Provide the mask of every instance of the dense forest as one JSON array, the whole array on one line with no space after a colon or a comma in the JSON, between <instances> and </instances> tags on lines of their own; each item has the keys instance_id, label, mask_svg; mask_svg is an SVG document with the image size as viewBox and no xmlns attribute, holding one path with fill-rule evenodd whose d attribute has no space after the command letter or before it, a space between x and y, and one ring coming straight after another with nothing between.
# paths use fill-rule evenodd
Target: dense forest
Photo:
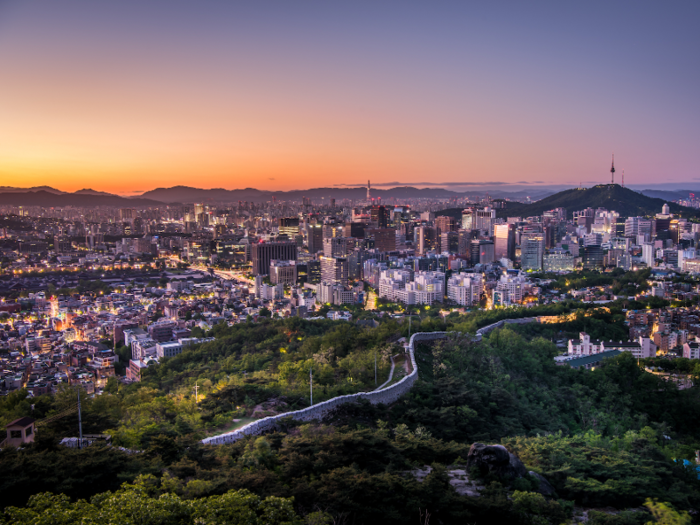
<instances>
[{"instance_id":1,"label":"dense forest","mask_svg":"<svg viewBox=\"0 0 700 525\"><path fill-rule=\"evenodd\" d=\"M621 338L625 326L621 305L574 310L572 304L491 311L443 317L428 311L414 321L413 331L454 330L450 339L416 348L419 378L410 393L391 406L361 404L343 407L323 422L303 424L289 420L279 431L217 447L202 446L201 437L232 428L232 420L263 416L264 411L284 411L308 405L308 368L313 366L319 399L374 388L374 360L377 355L379 383L387 378L389 356L400 352L398 338L408 335L408 325L388 318L372 329L344 322L292 319L214 328L215 341L191 349L148 370L142 384L123 385L113 381L105 395L84 399L84 432L110 432L114 446L94 445L81 450L57 446L57 437L75 435L76 417L67 416L39 428L36 443L22 450L7 449L0 452L0 500L6 523L49 523L60 514L64 523L105 521L105 515L125 523L564 523L585 509L614 508L623 512L586 511L590 523L629 524L675 519L675 523L686 523L695 516L682 514L700 505L700 485L695 470L686 464L700 447L700 388L681 389L646 370L626 353L590 371L555 365L552 358L560 352L553 341L584 329L596 337ZM539 495L534 479L523 478L511 483L470 473L481 485L481 497L460 496L450 485L450 472L463 467L473 442L501 443L554 486L554 496ZM0 416L5 421L32 413L38 420L73 404L76 392L68 389L56 396L27 399L22 390L0 400ZM564 324L532 324L496 330L478 344L468 335L480 327L505 317L563 314L573 314ZM412 472L429 464L431 473L420 481ZM685 373L700 375L696 369L679 363ZM138 517L143 508L153 509L153 515Z\"/></svg>"}]
</instances>

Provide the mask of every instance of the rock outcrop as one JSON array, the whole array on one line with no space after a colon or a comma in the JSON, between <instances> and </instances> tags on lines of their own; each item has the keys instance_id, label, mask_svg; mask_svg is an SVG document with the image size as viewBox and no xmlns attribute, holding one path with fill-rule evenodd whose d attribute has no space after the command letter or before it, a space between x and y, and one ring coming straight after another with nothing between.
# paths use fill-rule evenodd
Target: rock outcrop
<instances>
[{"instance_id":1,"label":"rock outcrop","mask_svg":"<svg viewBox=\"0 0 700 525\"><path fill-rule=\"evenodd\" d=\"M518 478L523 477L528 474L527 469L517 456L510 453L503 445L486 445L482 443L473 443L470 449L467 460L467 470L470 471L476 468L482 476L490 475L505 481L511 481Z\"/></svg>"},{"instance_id":2,"label":"rock outcrop","mask_svg":"<svg viewBox=\"0 0 700 525\"><path fill-rule=\"evenodd\" d=\"M554 496L556 491L552 485L548 481L544 476L533 471L529 471L529 475L539 481L539 487L535 490L545 496Z\"/></svg>"},{"instance_id":3,"label":"rock outcrop","mask_svg":"<svg viewBox=\"0 0 700 525\"><path fill-rule=\"evenodd\" d=\"M503 445L487 445L480 443L474 443L470 449L467 460L467 472L477 469L481 476L492 476L507 483L526 476L538 482L536 491L546 496L555 496L555 489L543 476L533 471L529 471L518 457L511 453Z\"/></svg>"}]
</instances>

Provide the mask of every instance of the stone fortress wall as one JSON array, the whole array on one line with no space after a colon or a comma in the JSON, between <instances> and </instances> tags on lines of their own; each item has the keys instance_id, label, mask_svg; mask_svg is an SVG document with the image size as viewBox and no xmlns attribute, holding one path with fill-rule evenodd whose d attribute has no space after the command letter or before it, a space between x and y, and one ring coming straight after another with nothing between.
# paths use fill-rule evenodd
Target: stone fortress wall
<instances>
[{"instance_id":1,"label":"stone fortress wall","mask_svg":"<svg viewBox=\"0 0 700 525\"><path fill-rule=\"evenodd\" d=\"M449 332L420 332L411 336L408 348L412 366L412 372L398 382L378 391L365 392L349 395L339 396L304 409L271 416L252 422L234 431L204 439L202 444L218 445L234 442L248 435L255 435L274 430L281 419L289 418L298 421L306 421L322 419L341 405L349 403L355 403L363 399L373 404L386 404L393 403L409 391L418 377L417 367L414 352L414 343L420 341L427 341L446 338Z\"/></svg>"},{"instance_id":2,"label":"stone fortress wall","mask_svg":"<svg viewBox=\"0 0 700 525\"><path fill-rule=\"evenodd\" d=\"M508 324L526 324L534 322L541 322L539 317L525 317L527 318L504 319L492 324L477 330L475 340L480 342L482 338L485 334L486 335L495 329L500 328Z\"/></svg>"},{"instance_id":3,"label":"stone fortress wall","mask_svg":"<svg viewBox=\"0 0 700 525\"><path fill-rule=\"evenodd\" d=\"M271 416L252 422L234 431L203 439L202 444L218 445L232 443L248 435L256 435L276 429L279 421L288 418L298 421L306 421L323 419L327 415L337 409L338 406L349 403L355 403L363 399L367 400L373 404L388 404L393 403L408 392L418 378L418 374L414 351L415 342L436 340L448 337L449 332L419 332L411 336L408 348L412 366L412 372L398 382L378 391L365 392L349 395L339 396L304 409ZM481 341L483 336L495 329L500 328L507 324L523 324L540 321L537 317L514 319L505 319L477 330L474 341Z\"/></svg>"}]
</instances>

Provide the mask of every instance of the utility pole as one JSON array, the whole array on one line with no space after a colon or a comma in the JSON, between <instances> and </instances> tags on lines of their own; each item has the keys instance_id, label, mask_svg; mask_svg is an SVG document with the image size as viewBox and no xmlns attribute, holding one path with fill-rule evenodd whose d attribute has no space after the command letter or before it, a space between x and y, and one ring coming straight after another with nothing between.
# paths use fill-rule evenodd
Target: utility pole
<instances>
[{"instance_id":1,"label":"utility pole","mask_svg":"<svg viewBox=\"0 0 700 525\"><path fill-rule=\"evenodd\" d=\"M79 434L79 448L82 449L83 441L82 423L81 410L80 387L79 385L77 389L78 397L78 406L77 404L78 412Z\"/></svg>"},{"instance_id":2,"label":"utility pole","mask_svg":"<svg viewBox=\"0 0 700 525\"><path fill-rule=\"evenodd\" d=\"M198 384L197 380L194 388L196 403L198 403Z\"/></svg>"},{"instance_id":3,"label":"utility pole","mask_svg":"<svg viewBox=\"0 0 700 525\"><path fill-rule=\"evenodd\" d=\"M313 403L313 384L312 367L310 367L310 404L312 407Z\"/></svg>"}]
</instances>

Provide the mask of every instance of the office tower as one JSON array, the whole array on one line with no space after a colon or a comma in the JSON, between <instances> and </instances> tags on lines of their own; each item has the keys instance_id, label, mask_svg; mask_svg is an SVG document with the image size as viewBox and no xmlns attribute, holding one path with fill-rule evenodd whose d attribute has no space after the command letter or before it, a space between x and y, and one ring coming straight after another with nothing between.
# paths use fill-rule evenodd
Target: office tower
<instances>
[{"instance_id":1,"label":"office tower","mask_svg":"<svg viewBox=\"0 0 700 525\"><path fill-rule=\"evenodd\" d=\"M455 221L452 217L444 216L440 216L435 219L435 226L437 230L438 237L444 233L449 232L456 231L456 226Z\"/></svg>"},{"instance_id":2,"label":"office tower","mask_svg":"<svg viewBox=\"0 0 700 525\"><path fill-rule=\"evenodd\" d=\"M653 235L654 221L640 217L628 217L625 222L625 236L631 237L635 237L639 235Z\"/></svg>"},{"instance_id":3,"label":"office tower","mask_svg":"<svg viewBox=\"0 0 700 525\"><path fill-rule=\"evenodd\" d=\"M389 210L385 206L381 205L376 205L371 207L370 216L370 220L372 225L376 228L387 228L389 223Z\"/></svg>"},{"instance_id":4,"label":"office tower","mask_svg":"<svg viewBox=\"0 0 700 525\"><path fill-rule=\"evenodd\" d=\"M428 226L421 226L415 229L418 253L422 255L436 248L437 244L437 240L436 229Z\"/></svg>"},{"instance_id":5,"label":"office tower","mask_svg":"<svg viewBox=\"0 0 700 525\"><path fill-rule=\"evenodd\" d=\"M651 243L644 243L642 246L642 259L647 266L651 268L655 266L655 246Z\"/></svg>"},{"instance_id":6,"label":"office tower","mask_svg":"<svg viewBox=\"0 0 700 525\"><path fill-rule=\"evenodd\" d=\"M494 254L496 261L506 257L511 260L515 260L515 225L511 224L500 224L494 226Z\"/></svg>"},{"instance_id":7,"label":"office tower","mask_svg":"<svg viewBox=\"0 0 700 525\"><path fill-rule=\"evenodd\" d=\"M605 253L603 249L600 245L592 245L588 246L585 246L583 250L583 265L584 269L598 269L604 267Z\"/></svg>"},{"instance_id":8,"label":"office tower","mask_svg":"<svg viewBox=\"0 0 700 525\"><path fill-rule=\"evenodd\" d=\"M339 237L323 238L323 251L325 256L330 257L343 257L347 255L347 253L353 249L355 245L355 239L353 238Z\"/></svg>"},{"instance_id":9,"label":"office tower","mask_svg":"<svg viewBox=\"0 0 700 525\"><path fill-rule=\"evenodd\" d=\"M321 262L318 260L312 260L307 262L307 282L313 284L317 284L321 282Z\"/></svg>"},{"instance_id":10,"label":"office tower","mask_svg":"<svg viewBox=\"0 0 700 525\"><path fill-rule=\"evenodd\" d=\"M295 217L288 218L279 218L278 223L279 235L287 235L289 240L295 240L295 238L299 233L299 226L300 222L299 218Z\"/></svg>"},{"instance_id":11,"label":"office tower","mask_svg":"<svg viewBox=\"0 0 700 525\"><path fill-rule=\"evenodd\" d=\"M374 241L374 248L381 252L388 252L396 250L396 231L392 228L372 228L365 230L365 237Z\"/></svg>"},{"instance_id":12,"label":"office tower","mask_svg":"<svg viewBox=\"0 0 700 525\"><path fill-rule=\"evenodd\" d=\"M343 234L344 237L351 237L359 239L363 239L365 236L364 232L368 225L360 222L351 222L344 225Z\"/></svg>"},{"instance_id":13,"label":"office tower","mask_svg":"<svg viewBox=\"0 0 700 525\"><path fill-rule=\"evenodd\" d=\"M655 231L657 235L661 232L668 232L670 229L672 219L670 217L666 218L658 218L654 219L655 225ZM668 234L664 236L668 238Z\"/></svg>"},{"instance_id":14,"label":"office tower","mask_svg":"<svg viewBox=\"0 0 700 525\"><path fill-rule=\"evenodd\" d=\"M457 231L458 237L458 247L457 254L462 255L469 255L471 248L471 241L475 236L473 230L466 230L462 229Z\"/></svg>"},{"instance_id":15,"label":"office tower","mask_svg":"<svg viewBox=\"0 0 700 525\"><path fill-rule=\"evenodd\" d=\"M625 237L625 228L626 222L624 218L620 218L618 217L615 222L611 227L611 237Z\"/></svg>"},{"instance_id":16,"label":"office tower","mask_svg":"<svg viewBox=\"0 0 700 525\"><path fill-rule=\"evenodd\" d=\"M467 208L462 213L462 229L471 230L484 230L491 236L492 225L496 218L496 211L488 206L483 208Z\"/></svg>"},{"instance_id":17,"label":"office tower","mask_svg":"<svg viewBox=\"0 0 700 525\"><path fill-rule=\"evenodd\" d=\"M348 256L348 275L349 279L356 280L362 279L362 274L363 262L368 258L367 252L363 249L359 248L355 248Z\"/></svg>"},{"instance_id":18,"label":"office tower","mask_svg":"<svg viewBox=\"0 0 700 525\"><path fill-rule=\"evenodd\" d=\"M297 248L295 242L266 242L262 243L254 243L251 247L252 269L254 275L269 275L270 263L274 259L278 260L295 261L297 258Z\"/></svg>"},{"instance_id":19,"label":"office tower","mask_svg":"<svg viewBox=\"0 0 700 525\"><path fill-rule=\"evenodd\" d=\"M308 224L306 228L307 236L307 245L309 253L313 254L323 250L323 228L321 224L315 224Z\"/></svg>"},{"instance_id":20,"label":"office tower","mask_svg":"<svg viewBox=\"0 0 700 525\"><path fill-rule=\"evenodd\" d=\"M440 236L440 253L449 253L454 254L458 253L459 245L459 236L457 232L452 231L443 232Z\"/></svg>"},{"instance_id":21,"label":"office tower","mask_svg":"<svg viewBox=\"0 0 700 525\"><path fill-rule=\"evenodd\" d=\"M320 256L319 258L321 265L321 283L338 284L345 286L348 284L348 260L344 257L334 257Z\"/></svg>"},{"instance_id":22,"label":"office tower","mask_svg":"<svg viewBox=\"0 0 700 525\"><path fill-rule=\"evenodd\" d=\"M543 267L543 258L545 246L545 238L543 233L524 233L521 238L521 266L523 270L531 270L540 271Z\"/></svg>"},{"instance_id":23,"label":"office tower","mask_svg":"<svg viewBox=\"0 0 700 525\"><path fill-rule=\"evenodd\" d=\"M205 219L204 217L205 211L205 207L204 205L200 203L196 203L195 205L194 203L194 221L199 225L203 223Z\"/></svg>"},{"instance_id":24,"label":"office tower","mask_svg":"<svg viewBox=\"0 0 700 525\"><path fill-rule=\"evenodd\" d=\"M270 280L272 284L285 284L294 285L297 280L297 270L296 261L288 261L272 260L270 264Z\"/></svg>"},{"instance_id":25,"label":"office tower","mask_svg":"<svg viewBox=\"0 0 700 525\"><path fill-rule=\"evenodd\" d=\"M471 261L472 265L481 264L489 264L495 261L494 248L494 244L491 240L475 239L471 243Z\"/></svg>"},{"instance_id":26,"label":"office tower","mask_svg":"<svg viewBox=\"0 0 700 525\"><path fill-rule=\"evenodd\" d=\"M583 210L574 212L573 216L574 220L578 227L586 228L586 233L590 233L592 225L594 221L595 213L593 209L589 207Z\"/></svg>"}]
</instances>

